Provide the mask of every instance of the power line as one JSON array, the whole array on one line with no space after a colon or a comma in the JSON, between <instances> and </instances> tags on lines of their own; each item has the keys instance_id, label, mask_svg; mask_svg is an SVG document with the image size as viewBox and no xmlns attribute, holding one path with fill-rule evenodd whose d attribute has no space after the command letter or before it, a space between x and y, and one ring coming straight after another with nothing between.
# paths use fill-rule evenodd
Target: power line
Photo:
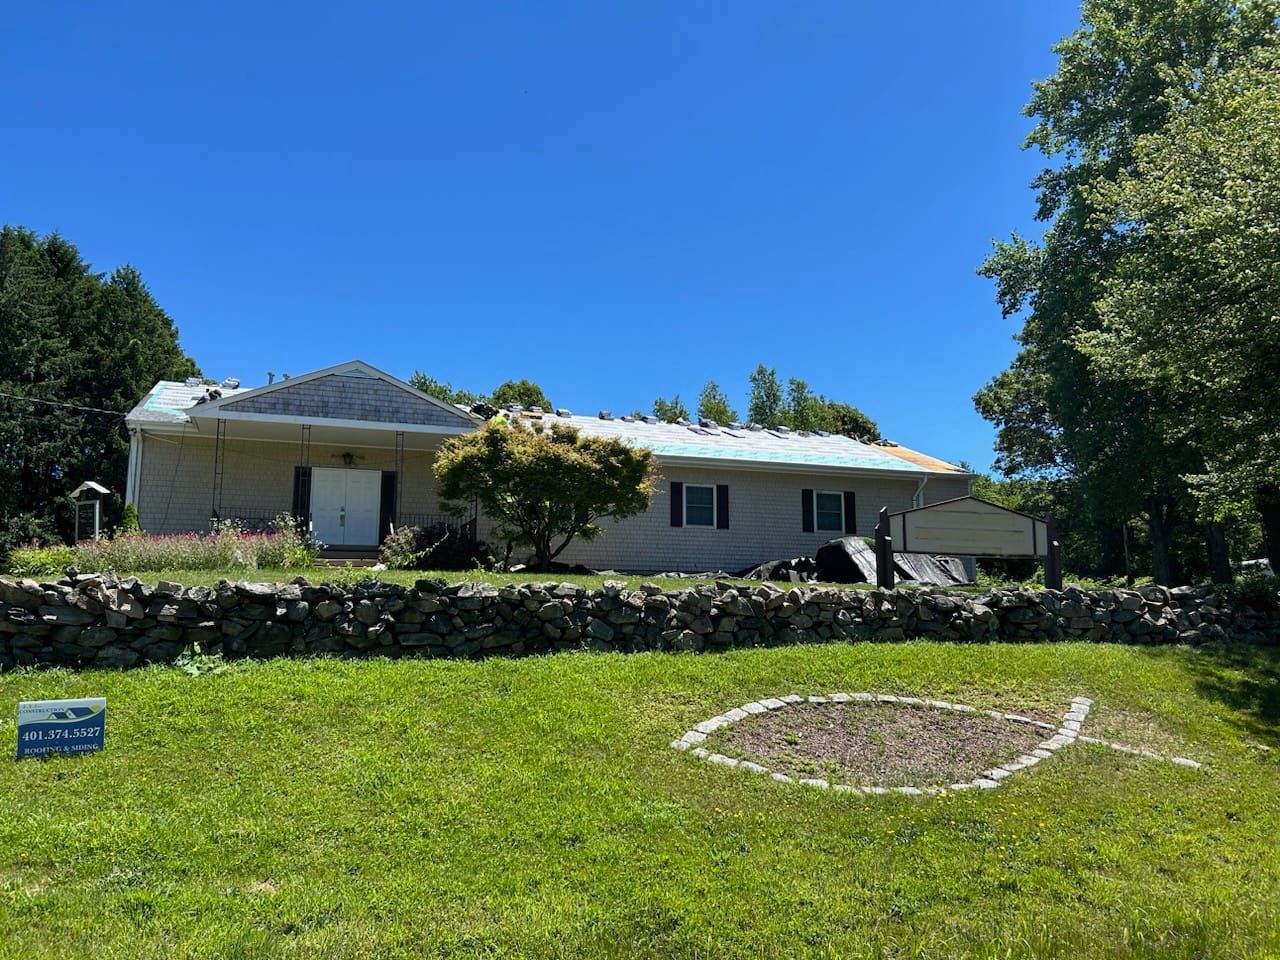
<instances>
[{"instance_id":1,"label":"power line","mask_svg":"<svg viewBox=\"0 0 1280 960\"><path fill-rule=\"evenodd\" d=\"M125 417L127 413L65 402L40 399L0 392L0 397L31 403L70 409L86 412L101 414L116 417Z\"/></svg>"}]
</instances>

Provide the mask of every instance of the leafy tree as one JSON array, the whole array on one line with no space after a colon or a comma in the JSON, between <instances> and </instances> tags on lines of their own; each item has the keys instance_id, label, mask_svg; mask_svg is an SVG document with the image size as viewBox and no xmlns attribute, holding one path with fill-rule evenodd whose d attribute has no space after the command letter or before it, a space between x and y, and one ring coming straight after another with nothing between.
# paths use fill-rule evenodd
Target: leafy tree
<instances>
[{"instance_id":1,"label":"leafy tree","mask_svg":"<svg viewBox=\"0 0 1280 960\"><path fill-rule=\"evenodd\" d=\"M54 233L43 237L17 226L0 227L0 383L0 393L115 412L102 413L0 397L0 558L14 545L32 539L70 538L74 524L67 495L84 479L99 480L121 496L125 487L129 443L122 416L160 379L182 379L199 373L193 361L181 350L173 321L154 300L136 269L124 265L106 276L92 272L73 244ZM119 522L122 496L109 500L105 522L109 528Z\"/></svg>"},{"instance_id":2,"label":"leafy tree","mask_svg":"<svg viewBox=\"0 0 1280 960\"><path fill-rule=\"evenodd\" d=\"M489 402L498 407L502 407L511 404L518 404L527 409L536 405L545 411L553 410L550 400L539 385L526 379L516 381L508 380L500 385L494 390Z\"/></svg>"},{"instance_id":3,"label":"leafy tree","mask_svg":"<svg viewBox=\"0 0 1280 960\"><path fill-rule=\"evenodd\" d=\"M851 434L876 439L880 436L877 424L859 409L849 404L831 400L820 394L815 394L804 379L791 378L788 383L786 403L784 409L784 420L794 429L811 431L820 430L832 433Z\"/></svg>"},{"instance_id":4,"label":"leafy tree","mask_svg":"<svg viewBox=\"0 0 1280 960\"><path fill-rule=\"evenodd\" d=\"M447 403L470 406L480 403L485 399L482 395L463 389L456 389L447 382L434 379L419 371L415 371L409 380L410 386Z\"/></svg>"},{"instance_id":5,"label":"leafy tree","mask_svg":"<svg viewBox=\"0 0 1280 960\"><path fill-rule=\"evenodd\" d=\"M603 532L596 522L605 517L620 519L642 512L648 506L657 481L652 454L646 449L629 446L618 439L584 436L565 424L553 423L548 431L492 421L479 430L444 442L433 466L442 498L454 513L468 509L473 499L499 526L498 533L510 544L531 547L536 566L545 571L576 536L588 541Z\"/></svg>"},{"instance_id":6,"label":"leafy tree","mask_svg":"<svg viewBox=\"0 0 1280 960\"><path fill-rule=\"evenodd\" d=\"M653 404L653 415L663 422L674 423L682 419L687 421L690 419L689 412L678 393L669 399L657 398Z\"/></svg>"},{"instance_id":7,"label":"leafy tree","mask_svg":"<svg viewBox=\"0 0 1280 960\"><path fill-rule=\"evenodd\" d=\"M870 439L879 439L881 435L876 422L858 408L849 404L820 397L824 410L825 426L819 427L834 433L851 434Z\"/></svg>"},{"instance_id":8,"label":"leafy tree","mask_svg":"<svg viewBox=\"0 0 1280 960\"><path fill-rule=\"evenodd\" d=\"M731 407L726 396L713 379L709 380L703 387L698 404L698 419L710 419L722 425L737 421L737 414Z\"/></svg>"},{"instance_id":9,"label":"leafy tree","mask_svg":"<svg viewBox=\"0 0 1280 960\"><path fill-rule=\"evenodd\" d=\"M1125 246L1099 304L1103 327L1078 338L1096 376L1107 382L1134 380L1150 390L1156 384L1169 397L1172 439L1197 449L1205 459L1204 471L1189 477L1204 514L1214 523L1260 513L1272 562L1280 570L1280 367L1280 248L1275 231L1280 219L1280 54L1269 48L1227 74L1212 76L1180 102L1165 127L1135 142L1135 170L1098 189L1096 199Z\"/></svg>"},{"instance_id":10,"label":"leafy tree","mask_svg":"<svg viewBox=\"0 0 1280 960\"><path fill-rule=\"evenodd\" d=\"M776 369L760 364L749 376L750 391L748 406L748 417L751 422L766 426L780 425L785 413L783 391Z\"/></svg>"},{"instance_id":11,"label":"leafy tree","mask_svg":"<svg viewBox=\"0 0 1280 960\"><path fill-rule=\"evenodd\" d=\"M1185 520L1190 502L1184 476L1204 470L1198 450L1176 440L1170 428L1173 408L1166 384L1135 378L1102 380L1081 346L1083 336L1102 328L1097 306L1126 249L1128 240L1098 200L1100 191L1134 169L1134 142L1164 126L1174 105L1204 79L1228 69L1250 50L1276 43L1276 0L1237 3L1233 0L1085 0L1081 28L1055 47L1059 60L1056 75L1038 84L1026 112L1039 121L1027 141L1056 162L1037 178L1039 219L1052 223L1038 246L1018 236L999 244L980 272L997 281L997 296L1006 317L1027 310L1016 361L974 397L979 411L998 425L997 466L1010 475L1069 479L1088 501L1107 511L1117 526L1135 513L1145 513L1150 531L1153 573L1162 583L1173 580L1172 545L1176 526Z\"/></svg>"}]
</instances>

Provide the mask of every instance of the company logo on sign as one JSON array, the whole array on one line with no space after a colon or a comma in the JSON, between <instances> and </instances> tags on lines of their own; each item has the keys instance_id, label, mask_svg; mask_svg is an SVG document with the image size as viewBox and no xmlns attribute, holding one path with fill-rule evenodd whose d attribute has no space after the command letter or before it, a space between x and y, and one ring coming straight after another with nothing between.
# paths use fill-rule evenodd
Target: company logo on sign
<instances>
[{"instance_id":1,"label":"company logo on sign","mask_svg":"<svg viewBox=\"0 0 1280 960\"><path fill-rule=\"evenodd\" d=\"M82 753L104 749L106 709L106 698L82 698L65 700L29 701L19 703L17 715L17 753L19 757L41 755L52 753Z\"/></svg>"}]
</instances>

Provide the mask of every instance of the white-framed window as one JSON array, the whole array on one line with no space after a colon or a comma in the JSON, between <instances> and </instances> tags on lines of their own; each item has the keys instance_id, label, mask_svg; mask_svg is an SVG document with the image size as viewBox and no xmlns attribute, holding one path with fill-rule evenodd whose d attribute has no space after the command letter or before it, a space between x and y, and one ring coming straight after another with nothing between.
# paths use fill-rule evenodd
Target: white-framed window
<instances>
[{"instance_id":1,"label":"white-framed window","mask_svg":"<svg viewBox=\"0 0 1280 960\"><path fill-rule=\"evenodd\" d=\"M686 484L684 488L684 521L686 526L699 526L712 527L716 526L715 485Z\"/></svg>"},{"instance_id":2,"label":"white-framed window","mask_svg":"<svg viewBox=\"0 0 1280 960\"><path fill-rule=\"evenodd\" d=\"M815 527L817 531L844 531L844 498L842 492L814 491L814 505Z\"/></svg>"}]
</instances>

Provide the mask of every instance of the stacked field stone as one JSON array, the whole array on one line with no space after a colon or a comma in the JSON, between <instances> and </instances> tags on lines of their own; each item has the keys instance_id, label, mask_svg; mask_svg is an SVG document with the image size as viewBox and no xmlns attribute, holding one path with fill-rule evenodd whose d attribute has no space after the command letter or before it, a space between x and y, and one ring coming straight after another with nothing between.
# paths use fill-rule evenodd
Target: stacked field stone
<instances>
[{"instance_id":1,"label":"stacked field stone","mask_svg":"<svg viewBox=\"0 0 1280 960\"><path fill-rule=\"evenodd\" d=\"M633 590L616 581L593 591L571 583L542 582L505 586L423 579L411 587L372 581L350 585L317 585L300 578L289 584L220 581L215 587L182 587L178 584L71 572L52 582L0 580L0 669L36 664L117 667L174 660L187 651L257 659L284 655L481 657L581 650L632 652L655 650L696 651L842 641L891 641L917 637L962 642L1040 642L1064 640L1135 643L1196 643L1226 639L1260 643L1280 641L1280 612L1227 606L1209 586L1095 591L1003 590L981 594L906 587L889 591L717 583L672 590L651 582Z\"/></svg>"}]
</instances>

